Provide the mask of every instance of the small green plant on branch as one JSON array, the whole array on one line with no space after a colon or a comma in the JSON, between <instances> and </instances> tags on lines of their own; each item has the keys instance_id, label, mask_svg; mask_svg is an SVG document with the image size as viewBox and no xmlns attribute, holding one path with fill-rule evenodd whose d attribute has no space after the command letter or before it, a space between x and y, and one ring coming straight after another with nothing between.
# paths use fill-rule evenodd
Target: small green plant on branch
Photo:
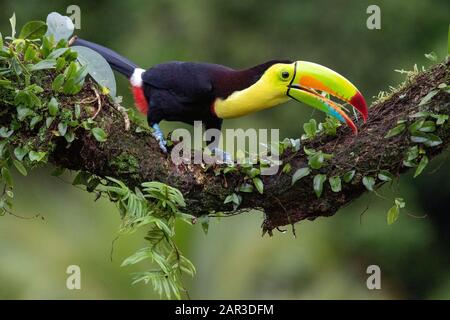
<instances>
[{"instance_id":1,"label":"small green plant on branch","mask_svg":"<svg viewBox=\"0 0 450 320\"><path fill-rule=\"evenodd\" d=\"M0 161L1 181L3 185L0 201L0 215L12 213L14 193L11 170L15 168L21 175L27 175L29 169L48 163L48 157L60 141L64 139L67 147L76 140L80 130L89 131L97 142L106 142L108 138L107 132L95 118L102 104L102 99L109 99L116 102L121 99L115 97L115 80L109 65L98 54L68 46L68 38L72 33L58 27L58 21L66 18L54 13L49 15L47 22L33 21L25 24L16 38L16 15L10 19L12 31L10 36L4 38L0 33L0 101L4 108L0 112L0 117L8 117L9 126L0 126ZM76 175L73 184L85 186L87 191L107 195L109 199L117 204L122 218L122 225L119 231L120 235L130 234L141 228L146 228L146 238L150 245L142 248L123 262L122 266L132 265L147 259L155 268L134 275L134 283L143 282L152 284L156 292L165 297L180 299L188 291L184 288L182 277L184 273L194 277L195 268L175 244L175 221L180 220L191 223L193 217L179 211L185 204L182 194L176 189L158 182L143 183L140 189L130 190L123 182L110 178L101 178L83 171ZM92 90L97 98L93 100L89 98L92 93L85 90ZM63 169L56 169L54 175L62 175ZM97 103L97 110L91 107L92 103ZM90 63L96 61L96 70Z\"/></svg>"}]
</instances>

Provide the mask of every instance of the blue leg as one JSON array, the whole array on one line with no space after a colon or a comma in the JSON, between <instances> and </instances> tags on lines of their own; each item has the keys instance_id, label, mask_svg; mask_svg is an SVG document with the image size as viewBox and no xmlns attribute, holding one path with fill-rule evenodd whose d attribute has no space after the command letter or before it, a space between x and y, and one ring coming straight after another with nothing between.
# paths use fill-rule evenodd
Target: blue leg
<instances>
[{"instance_id":1,"label":"blue leg","mask_svg":"<svg viewBox=\"0 0 450 320\"><path fill-rule=\"evenodd\" d=\"M209 141L207 141L208 147L211 152L216 156L218 156L222 163L232 164L233 162L230 154L219 148L218 149L219 143L219 137L216 137L214 141L213 142ZM217 118L215 119L211 119L205 123L205 128L206 130L211 129L216 129L220 131L222 126L222 119Z\"/></svg>"},{"instance_id":2,"label":"blue leg","mask_svg":"<svg viewBox=\"0 0 450 320\"><path fill-rule=\"evenodd\" d=\"M227 152L219 148L215 147L216 148L211 149L211 151L214 155L219 157L222 162L228 164L232 164L233 162L230 154Z\"/></svg>"},{"instance_id":3,"label":"blue leg","mask_svg":"<svg viewBox=\"0 0 450 320\"><path fill-rule=\"evenodd\" d=\"M153 131L152 135L158 140L160 149L165 153L167 153L167 149L166 147L167 143L165 139L164 140L164 135L160 128L158 124L157 125L156 123L151 126L154 131Z\"/></svg>"}]
</instances>

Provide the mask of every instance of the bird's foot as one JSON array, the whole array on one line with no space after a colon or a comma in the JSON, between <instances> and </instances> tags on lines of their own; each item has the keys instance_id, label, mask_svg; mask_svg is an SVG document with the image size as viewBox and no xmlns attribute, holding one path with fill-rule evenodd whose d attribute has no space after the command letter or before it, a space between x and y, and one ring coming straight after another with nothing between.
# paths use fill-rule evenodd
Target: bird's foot
<instances>
[{"instance_id":1,"label":"bird's foot","mask_svg":"<svg viewBox=\"0 0 450 320\"><path fill-rule=\"evenodd\" d=\"M233 161L230 154L227 152L223 150L218 148L215 148L210 151L215 155L213 156L215 156L219 158L221 162L228 164L232 164L233 162Z\"/></svg>"},{"instance_id":2,"label":"bird's foot","mask_svg":"<svg viewBox=\"0 0 450 320\"><path fill-rule=\"evenodd\" d=\"M158 124L154 124L153 126L152 124L153 133L152 133L154 137L155 137L159 144L159 146L163 153L167 154L168 153L167 148L167 143L164 137L164 135L160 128Z\"/></svg>"}]
</instances>

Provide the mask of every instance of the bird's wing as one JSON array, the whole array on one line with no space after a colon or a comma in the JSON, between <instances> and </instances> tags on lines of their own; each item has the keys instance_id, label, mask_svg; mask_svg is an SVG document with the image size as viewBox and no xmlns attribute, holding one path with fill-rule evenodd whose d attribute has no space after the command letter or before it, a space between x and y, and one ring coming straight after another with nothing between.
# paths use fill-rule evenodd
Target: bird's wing
<instances>
[{"instance_id":1,"label":"bird's wing","mask_svg":"<svg viewBox=\"0 0 450 320\"><path fill-rule=\"evenodd\" d=\"M175 95L180 99L180 102L189 103L194 103L211 99L213 92L212 82L207 71L207 65L197 63L179 62L169 62L154 66L145 72L142 77L144 83L158 89L166 90Z\"/></svg>"}]
</instances>

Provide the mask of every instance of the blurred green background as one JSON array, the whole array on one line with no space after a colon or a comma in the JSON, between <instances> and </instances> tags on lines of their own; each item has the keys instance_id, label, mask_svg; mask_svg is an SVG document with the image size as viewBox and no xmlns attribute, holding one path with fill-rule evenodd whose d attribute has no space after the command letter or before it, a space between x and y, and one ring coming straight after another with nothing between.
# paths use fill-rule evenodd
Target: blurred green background
<instances>
[{"instance_id":1,"label":"blurred green background","mask_svg":"<svg viewBox=\"0 0 450 320\"><path fill-rule=\"evenodd\" d=\"M82 37L115 49L144 67L168 60L208 61L238 68L247 67L274 58L286 58L312 61L328 66L352 80L370 101L378 92L398 83L404 78L393 69L412 69L414 64L430 66L423 54L434 50L442 60L446 49L450 7L448 0L375 1L381 8L381 30L366 29L367 8L374 1L263 1L259 0L241 1L180 0L164 1L34 1L0 0L0 31L9 34L9 18L15 11L19 27L29 20L44 20L50 11L65 13L68 5L77 3L81 9L81 29L75 32ZM407 200L407 208L393 226L386 226L386 213L392 203L374 195L366 195L340 211L336 216L298 224L296 240L291 233L276 233L273 238L261 237L262 213L253 213L212 221L209 234L205 237L200 226L178 226L178 243L198 269L195 279L186 279L191 298L237 298L311 299L320 298L386 299L391 298L450 298L450 212L447 201L450 196L450 165L447 153L434 160L425 174L415 180L405 175L398 186L385 186L380 193L390 198L401 196ZM112 262L110 252L120 222L116 208L105 200L94 201L94 196L72 187L70 174L59 179L49 176L51 168L44 168L31 173L27 178L16 177L15 213L23 217L42 216L26 220L12 216L0 217L0 299L63 298L157 299L151 287L140 284L132 287L130 273L142 267L120 268L121 261L145 244L140 234L115 242ZM293 104L224 123L226 127L280 128L282 137L299 137L302 133L302 123L312 116L311 109ZM80 265L82 274L82 289L70 291L66 287L66 268L71 264ZM372 264L380 265L382 275L382 290L368 290L366 268ZM126 105L133 105L126 80L117 77ZM163 123L165 131L175 128L178 124Z\"/></svg>"}]
</instances>

